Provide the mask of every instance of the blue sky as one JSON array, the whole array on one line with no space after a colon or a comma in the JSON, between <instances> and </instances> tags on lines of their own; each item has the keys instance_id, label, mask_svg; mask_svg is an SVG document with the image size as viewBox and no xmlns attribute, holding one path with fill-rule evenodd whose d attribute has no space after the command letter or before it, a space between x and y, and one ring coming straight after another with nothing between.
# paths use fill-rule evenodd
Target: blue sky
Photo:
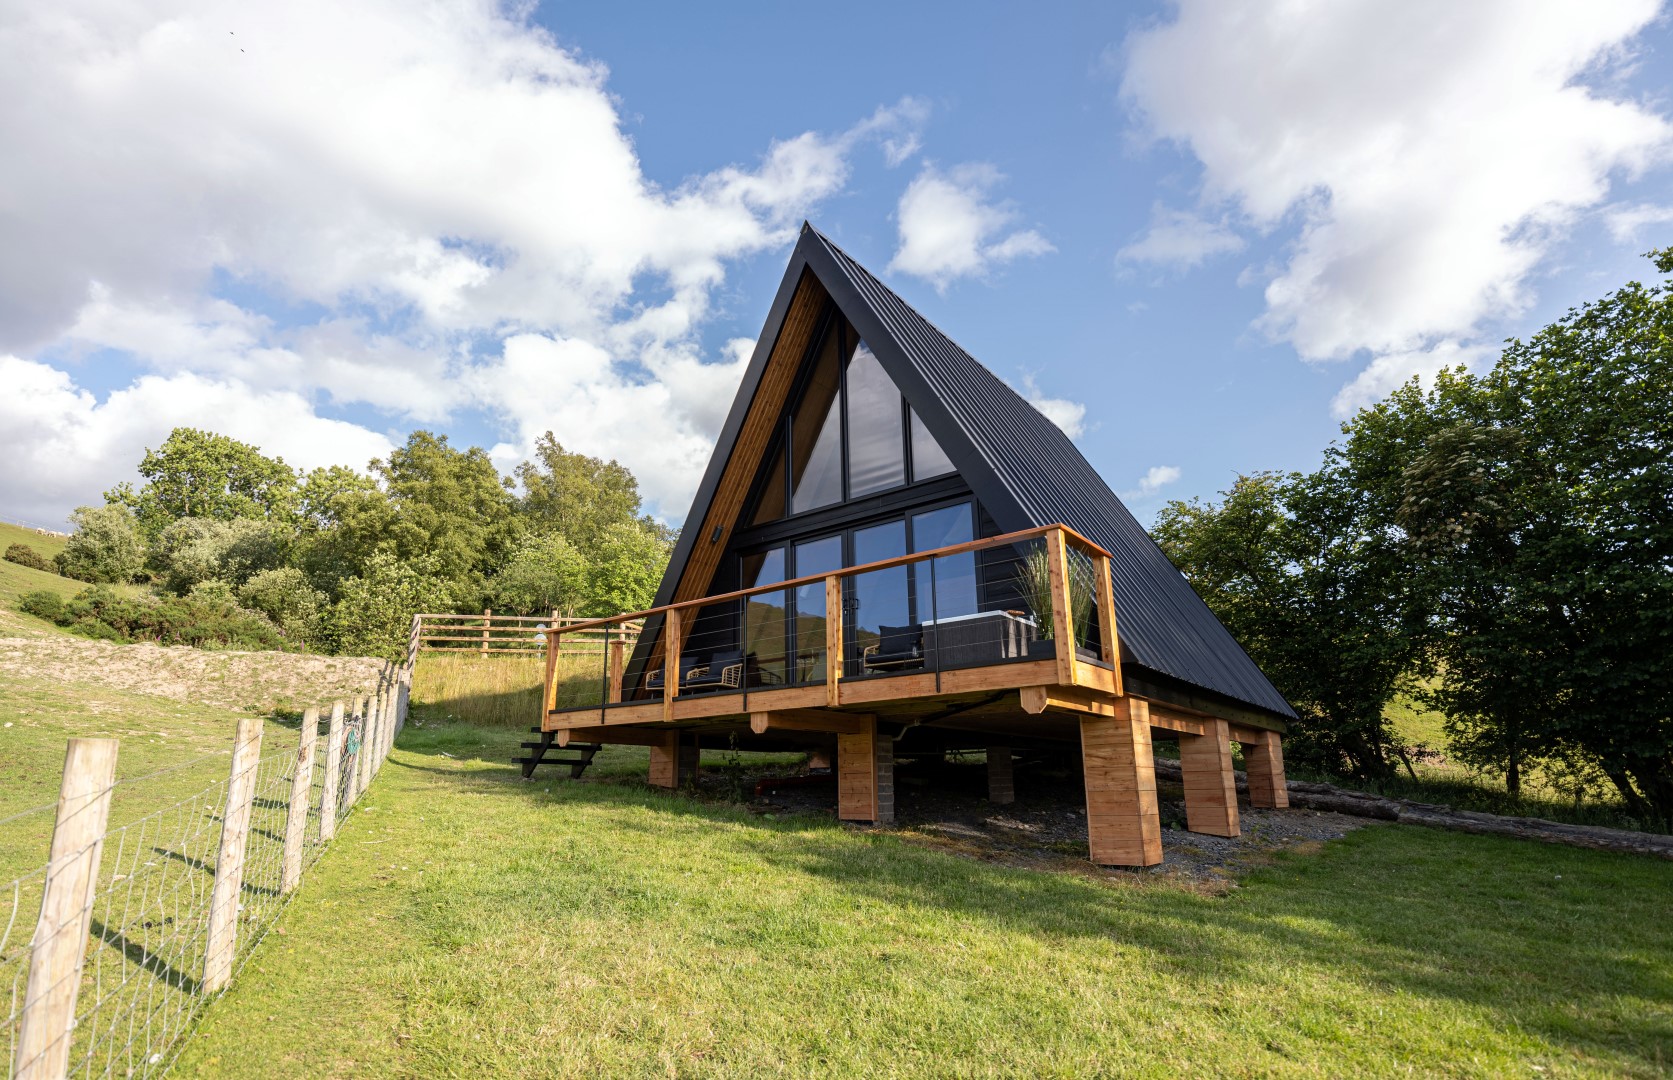
<instances>
[{"instance_id":1,"label":"blue sky","mask_svg":"<svg viewBox=\"0 0 1673 1080\"><path fill-rule=\"evenodd\" d=\"M1349 3L1093 5L852 5L838 12L765 5L542 4L526 12L485 3L301 2L270 13L231 3L99 4L0 15L13 54L0 69L0 135L19 164L0 183L0 448L15 467L0 479L0 516L51 523L121 479L177 423L220 429L303 465L363 464L417 426L490 448L507 471L540 433L633 466L655 513L680 519L803 217L811 220L1063 425L1143 521L1168 498L1210 497L1243 471L1310 468L1348 410L1446 362L1490 363L1495 345L1649 270L1639 254L1672 236L1669 24L1657 3Z\"/></svg>"}]
</instances>

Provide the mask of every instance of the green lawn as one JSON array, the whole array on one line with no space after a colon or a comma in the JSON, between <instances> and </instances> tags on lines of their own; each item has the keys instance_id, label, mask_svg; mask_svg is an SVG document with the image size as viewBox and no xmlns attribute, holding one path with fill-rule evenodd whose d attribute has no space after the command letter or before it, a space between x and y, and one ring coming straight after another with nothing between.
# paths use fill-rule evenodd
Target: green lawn
<instances>
[{"instance_id":1,"label":"green lawn","mask_svg":"<svg viewBox=\"0 0 1673 1080\"><path fill-rule=\"evenodd\" d=\"M1371 826L1309 854L1290 856L1217 899L1139 875L1042 872L1001 867L812 816L772 819L623 781L522 783L508 764L519 734L430 725L408 729L377 783L228 996L213 1005L176 1071L179 1076L891 1076L1271 1075L1658 1076L1673 1068L1673 865L1598 853L1392 826ZM621 774L641 759L614 750L603 772Z\"/></svg>"}]
</instances>

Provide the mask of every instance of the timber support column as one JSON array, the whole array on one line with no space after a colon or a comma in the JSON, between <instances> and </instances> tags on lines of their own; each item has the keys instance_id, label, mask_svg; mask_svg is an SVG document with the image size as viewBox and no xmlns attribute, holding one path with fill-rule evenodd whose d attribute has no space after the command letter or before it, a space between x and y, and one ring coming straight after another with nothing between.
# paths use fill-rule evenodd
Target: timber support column
<instances>
[{"instance_id":1,"label":"timber support column","mask_svg":"<svg viewBox=\"0 0 1673 1080\"><path fill-rule=\"evenodd\" d=\"M1254 741L1240 741L1245 761L1251 807L1285 808L1289 806L1280 737L1277 733L1263 730Z\"/></svg>"},{"instance_id":2,"label":"timber support column","mask_svg":"<svg viewBox=\"0 0 1673 1080\"><path fill-rule=\"evenodd\" d=\"M1180 734L1179 743L1188 831L1225 837L1236 837L1240 835L1235 778L1230 748L1230 737L1226 720L1211 719L1204 722L1202 735Z\"/></svg>"},{"instance_id":3,"label":"timber support column","mask_svg":"<svg viewBox=\"0 0 1673 1080\"><path fill-rule=\"evenodd\" d=\"M988 786L988 800L993 804L1006 805L1014 803L1014 789L1013 758L1010 746L990 745L986 751Z\"/></svg>"},{"instance_id":4,"label":"timber support column","mask_svg":"<svg viewBox=\"0 0 1673 1080\"><path fill-rule=\"evenodd\" d=\"M838 818L842 820L889 824L894 821L893 744L891 739L878 733L875 716L866 716L860 731L853 733L838 733L837 741Z\"/></svg>"},{"instance_id":5,"label":"timber support column","mask_svg":"<svg viewBox=\"0 0 1673 1080\"><path fill-rule=\"evenodd\" d=\"M659 741L650 744L650 764L648 781L651 785L674 790L696 774L699 751L694 739L683 740L679 731L668 731Z\"/></svg>"},{"instance_id":6,"label":"timber support column","mask_svg":"<svg viewBox=\"0 0 1673 1080\"><path fill-rule=\"evenodd\" d=\"M1088 839L1091 861L1101 865L1152 866L1162 862L1161 832L1147 702L1130 697L1118 699L1114 717L1089 715L1081 717L1081 741L1087 804Z\"/></svg>"}]
</instances>

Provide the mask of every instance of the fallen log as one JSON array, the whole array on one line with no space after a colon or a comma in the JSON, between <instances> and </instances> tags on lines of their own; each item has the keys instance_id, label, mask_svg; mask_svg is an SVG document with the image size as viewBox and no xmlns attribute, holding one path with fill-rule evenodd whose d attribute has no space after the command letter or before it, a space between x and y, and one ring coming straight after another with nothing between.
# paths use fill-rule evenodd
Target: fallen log
<instances>
[{"instance_id":1,"label":"fallen log","mask_svg":"<svg viewBox=\"0 0 1673 1080\"><path fill-rule=\"evenodd\" d=\"M1289 781L1287 785L1291 806L1428 827L1486 835L1496 835L1673 860L1673 836L1599 827L1571 825L1537 818L1496 815L1455 809L1449 806L1385 797L1315 782ZM1181 766L1175 760L1156 758L1156 776L1175 781L1182 780ZM1235 772L1238 792L1247 793L1247 774Z\"/></svg>"}]
</instances>

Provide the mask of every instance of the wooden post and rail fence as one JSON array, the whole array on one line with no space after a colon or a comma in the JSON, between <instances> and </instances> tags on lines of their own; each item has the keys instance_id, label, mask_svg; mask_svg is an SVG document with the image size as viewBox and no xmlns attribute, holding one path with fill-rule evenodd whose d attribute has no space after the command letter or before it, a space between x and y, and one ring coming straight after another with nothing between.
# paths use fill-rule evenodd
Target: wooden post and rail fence
<instances>
[{"instance_id":1,"label":"wooden post and rail fence","mask_svg":"<svg viewBox=\"0 0 1673 1080\"><path fill-rule=\"evenodd\" d=\"M491 609L485 609L480 615L425 613L414 616L411 646L413 655L420 651L486 655L543 655L546 650L546 635L553 627L566 632L565 654L602 654L611 642L621 642L624 632L635 637L640 629L640 622L614 625L608 635L603 629L568 632L569 627L597 622L589 619L562 617L556 611L547 616L496 615Z\"/></svg>"},{"instance_id":2,"label":"wooden post and rail fence","mask_svg":"<svg viewBox=\"0 0 1673 1080\"><path fill-rule=\"evenodd\" d=\"M118 739L69 739L57 804L37 809L56 814L46 866L0 887L0 984L9 992L10 1006L0 1037L0 1075L21 1080L61 1080L69 1074L148 1075L166 1071L202 1004L224 989L260 938L381 768L405 722L418 623L405 662L381 667L373 694L331 702L327 709L308 707L294 744L275 749L264 719L252 717L236 721L226 779L179 803L111 828L112 794L135 789L158 774L117 782ZM101 967L119 966L125 981L148 980L140 993L92 992ZM170 910L152 910L164 895L174 896ZM179 896L207 897L207 903L179 904ZM164 938L149 930L162 921L170 926ZM158 998L170 998L171 1010L154 1008Z\"/></svg>"}]
</instances>

